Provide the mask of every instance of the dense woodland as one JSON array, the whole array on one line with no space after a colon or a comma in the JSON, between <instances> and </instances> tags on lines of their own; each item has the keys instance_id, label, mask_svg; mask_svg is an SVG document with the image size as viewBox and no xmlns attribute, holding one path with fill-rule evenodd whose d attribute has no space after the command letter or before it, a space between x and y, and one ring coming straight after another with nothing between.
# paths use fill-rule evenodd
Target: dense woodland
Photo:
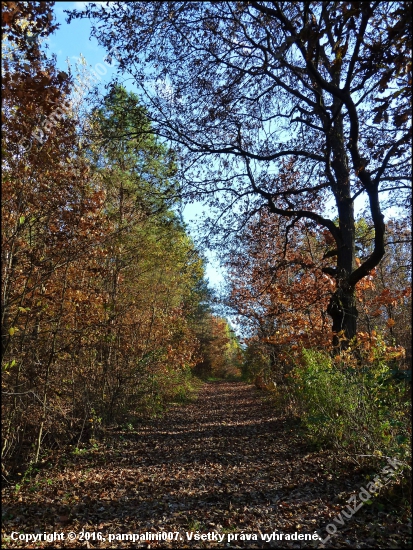
<instances>
[{"instance_id":1,"label":"dense woodland","mask_svg":"<svg viewBox=\"0 0 413 550\"><path fill-rule=\"evenodd\" d=\"M385 457L396 457L403 466L403 514L409 505L411 415L411 2L134 2L92 6L68 14L68 21L89 17L93 34L118 65L118 77L103 90L78 94L76 67L61 71L41 41L56 31L52 2L2 2L3 49L2 112L2 448L3 480L12 485L58 453L84 450L106 439L111 430L136 429L151 418L168 418L171 408L190 404L206 380L245 381L268 393L272 407L293 421L310 448L324 449L359 466L367 462L378 467ZM225 288L213 293L205 277L205 247L216 249L226 274ZM181 214L183 205L200 199L209 207L196 236L191 236ZM132 76L140 92L132 93L122 84L122 75Z\"/></svg>"},{"instance_id":2,"label":"dense woodland","mask_svg":"<svg viewBox=\"0 0 413 550\"><path fill-rule=\"evenodd\" d=\"M35 42L26 42L27 22L32 33L46 25L48 32L53 30L51 5L18 5L3 12L10 44L4 60L3 226L2 335L3 379L3 456L5 463L38 460L42 450L66 444L76 444L95 435L100 426L129 421L132 412L155 414L170 400L184 399L190 388L191 368L205 375L223 374L240 349L231 337L227 322L213 315L208 306L208 291L204 276L204 262L179 217L173 192L176 185L176 163L174 151L161 144L151 132L150 122L137 97L114 85L98 107L93 106L83 120L74 109L51 116L61 102L68 102L72 83L70 75L58 71ZM44 143L31 143L33 132L46 117L51 121L51 130ZM33 146L25 151L26 142Z\"/></svg>"}]
</instances>

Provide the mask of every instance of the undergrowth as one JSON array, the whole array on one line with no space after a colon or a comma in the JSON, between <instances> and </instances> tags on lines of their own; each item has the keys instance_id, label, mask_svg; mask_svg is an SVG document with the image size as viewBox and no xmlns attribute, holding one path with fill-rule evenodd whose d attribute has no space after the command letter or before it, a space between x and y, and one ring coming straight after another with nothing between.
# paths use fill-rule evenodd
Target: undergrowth
<instances>
[{"instance_id":1,"label":"undergrowth","mask_svg":"<svg viewBox=\"0 0 413 550\"><path fill-rule=\"evenodd\" d=\"M411 510L411 399L407 377L397 369L397 362L382 342L378 341L375 345L370 347L368 355L358 348L356 353L351 348L337 357L331 357L328 353L310 349L302 350L302 359L291 372L284 387L278 387L272 393L272 399L277 408L300 421L300 431L312 447L318 449L331 449L336 456L350 457L359 467L364 467L373 475L383 471L391 459L398 461L397 474L378 492L385 501L395 502L405 510Z\"/></svg>"}]
</instances>

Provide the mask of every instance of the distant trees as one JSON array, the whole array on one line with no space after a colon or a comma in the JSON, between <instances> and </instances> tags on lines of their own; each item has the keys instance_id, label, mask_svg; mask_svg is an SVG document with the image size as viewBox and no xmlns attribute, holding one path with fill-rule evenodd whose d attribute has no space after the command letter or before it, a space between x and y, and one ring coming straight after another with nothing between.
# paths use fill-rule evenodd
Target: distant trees
<instances>
[{"instance_id":1,"label":"distant trees","mask_svg":"<svg viewBox=\"0 0 413 550\"><path fill-rule=\"evenodd\" d=\"M289 372L296 357L300 355L303 347L320 349L331 348L331 329L326 310L333 286L333 279L322 271L328 260L324 256L328 248L324 235L320 234L301 220L285 228L285 220L273 217L261 211L245 228L240 239L227 258L226 264L229 275L227 290L227 304L237 316L237 321L246 337L247 348L245 374L249 377L259 377L265 384L272 381L283 382L285 374Z\"/></svg>"},{"instance_id":2,"label":"distant trees","mask_svg":"<svg viewBox=\"0 0 413 550\"><path fill-rule=\"evenodd\" d=\"M325 310L330 296L333 283L332 278L323 272L323 268L329 260L324 257L328 248L325 237L303 223L290 224L290 228L283 226L283 221L272 217L262 211L255 219L251 219L237 244L228 256L226 264L228 268L230 281L228 303L239 316L239 321L244 327L246 335L258 334L261 339L270 338L284 344L300 342L309 346L327 346L331 335L331 331ZM288 240L282 238L288 232Z\"/></svg>"},{"instance_id":3,"label":"distant trees","mask_svg":"<svg viewBox=\"0 0 413 550\"><path fill-rule=\"evenodd\" d=\"M412 333L411 305L412 279L412 249L411 226L408 219L393 219L388 221L387 226L385 256L369 278L359 285L358 296L360 314L359 319L359 330L369 335L374 331L384 336L388 345L402 346L406 351L404 366L411 369L412 355L411 337ZM360 220L356 226L360 256L367 254L373 237L364 220Z\"/></svg>"},{"instance_id":4,"label":"distant trees","mask_svg":"<svg viewBox=\"0 0 413 550\"><path fill-rule=\"evenodd\" d=\"M243 358L243 350L234 332L226 320L208 312L195 320L194 329L200 344L200 361L194 366L194 373L202 378L216 377L224 379L240 377Z\"/></svg>"},{"instance_id":5,"label":"distant trees","mask_svg":"<svg viewBox=\"0 0 413 550\"><path fill-rule=\"evenodd\" d=\"M226 242L259 211L287 220L281 227L313 225L331 236L330 263L322 268L335 284L326 309L331 318L335 345L345 344L356 334L358 313L356 286L379 264L385 253L385 228L382 209L390 205L408 206L410 191L410 170L411 2L243 2L143 2L115 3L105 7L92 5L70 17L92 17L96 22L93 33L108 50L116 46L120 60L119 71L129 71L142 91L155 131L181 148L186 199L206 198L217 215L211 226L210 238L218 236ZM368 223L374 230L374 239L368 255L357 265L355 215L354 210L357 197L364 198L369 210Z\"/></svg>"}]
</instances>

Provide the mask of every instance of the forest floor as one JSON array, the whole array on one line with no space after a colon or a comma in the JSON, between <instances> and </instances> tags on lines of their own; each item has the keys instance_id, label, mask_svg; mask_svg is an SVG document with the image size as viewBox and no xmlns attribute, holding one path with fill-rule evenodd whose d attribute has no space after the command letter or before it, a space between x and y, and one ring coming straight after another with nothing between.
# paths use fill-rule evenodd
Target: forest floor
<instances>
[{"instance_id":1,"label":"forest floor","mask_svg":"<svg viewBox=\"0 0 413 550\"><path fill-rule=\"evenodd\" d=\"M345 507L348 499L366 485L366 471L343 459L339 460L329 452L312 450L301 435L297 422L279 414L264 393L245 383L216 382L203 384L197 400L191 403L172 407L163 418L143 422L133 430L115 430L103 441L68 454L57 453L18 487L5 484L3 497L2 548L310 548L339 547L362 548L409 548L409 520L377 497L362 506L339 527L336 521L337 533L326 541L326 528ZM294 534L317 533L324 540L274 540L273 533ZM44 541L44 534L64 533L64 540ZM37 540L11 540L12 532L14 538L37 534ZM176 540L153 540L156 533ZM120 540L123 534L134 535L136 540ZM359 497L353 507L361 503Z\"/></svg>"}]
</instances>

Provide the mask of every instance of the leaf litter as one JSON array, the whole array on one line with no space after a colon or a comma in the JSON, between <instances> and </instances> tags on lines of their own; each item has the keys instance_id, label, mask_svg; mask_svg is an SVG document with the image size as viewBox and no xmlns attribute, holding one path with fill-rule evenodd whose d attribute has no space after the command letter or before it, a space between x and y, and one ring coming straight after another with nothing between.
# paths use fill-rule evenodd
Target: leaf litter
<instances>
[{"instance_id":1,"label":"leaf litter","mask_svg":"<svg viewBox=\"0 0 413 550\"><path fill-rule=\"evenodd\" d=\"M346 460L336 461L330 451L311 450L300 432L298 422L280 414L264 393L243 382L204 383L195 402L169 409L164 417L143 421L133 430L108 430L106 438L80 453L56 454L26 483L5 485L3 489L2 534L4 548L268 548L273 547L294 548L325 547L318 541L264 541L261 534L284 533L319 533L322 538L327 536L325 528L344 507L347 499L366 482L363 470ZM410 548L409 520L402 521L389 510L365 505L327 542L327 547L376 548ZM11 532L25 533L82 532L100 532L105 540L45 541L28 542L10 539ZM133 541L108 540L108 534L177 532L182 540L148 540ZM186 533L225 533L223 541L187 539ZM227 540L230 533L256 533L258 541Z\"/></svg>"}]
</instances>

